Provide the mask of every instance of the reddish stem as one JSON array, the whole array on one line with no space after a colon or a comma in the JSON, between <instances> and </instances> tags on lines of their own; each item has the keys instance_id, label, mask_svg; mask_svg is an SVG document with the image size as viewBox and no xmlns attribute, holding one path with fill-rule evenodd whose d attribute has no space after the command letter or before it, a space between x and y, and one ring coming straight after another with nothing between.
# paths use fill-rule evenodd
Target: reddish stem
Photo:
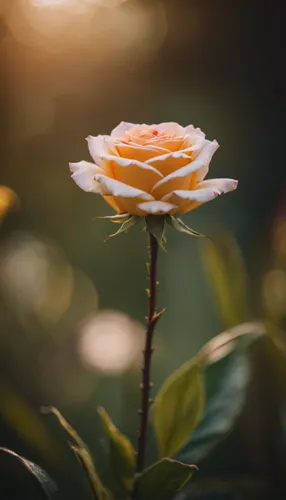
<instances>
[{"instance_id":1,"label":"reddish stem","mask_svg":"<svg viewBox=\"0 0 286 500\"><path fill-rule=\"evenodd\" d=\"M150 265L149 278L150 286L148 296L148 309L147 326L145 348L143 352L143 361L141 391L141 410L139 410L140 418L140 424L138 442L137 465L137 472L144 470L147 433L148 419L150 400L150 392L152 384L150 379L151 373L151 359L153 350L152 343L155 326L159 316L156 313L156 302L157 280L156 276L157 272L158 243L155 237L149 232L150 240Z\"/></svg>"}]
</instances>

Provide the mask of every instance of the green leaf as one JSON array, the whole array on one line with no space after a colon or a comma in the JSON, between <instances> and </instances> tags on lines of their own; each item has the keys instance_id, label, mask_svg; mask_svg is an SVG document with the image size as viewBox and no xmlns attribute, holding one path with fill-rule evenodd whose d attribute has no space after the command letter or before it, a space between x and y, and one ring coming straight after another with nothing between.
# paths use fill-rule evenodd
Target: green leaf
<instances>
[{"instance_id":1,"label":"green leaf","mask_svg":"<svg viewBox=\"0 0 286 500\"><path fill-rule=\"evenodd\" d=\"M132 216L126 220L120 227L116 232L108 236L105 240L106 241L113 237L125 232L129 231L128 230L139 222L140 222L142 218L138 216Z\"/></svg>"},{"instance_id":2,"label":"green leaf","mask_svg":"<svg viewBox=\"0 0 286 500\"><path fill-rule=\"evenodd\" d=\"M149 215L145 217L145 219L146 225L148 230L156 239L160 247L164 250L166 249L165 245L164 232L165 223L164 216L160 215Z\"/></svg>"},{"instance_id":3,"label":"green leaf","mask_svg":"<svg viewBox=\"0 0 286 500\"><path fill-rule=\"evenodd\" d=\"M112 500L112 495L102 484L97 473L96 473L92 459L88 451L84 448L77 447L75 446L71 446L75 454L86 473L89 479L91 488L95 494L97 500Z\"/></svg>"},{"instance_id":4,"label":"green leaf","mask_svg":"<svg viewBox=\"0 0 286 500\"><path fill-rule=\"evenodd\" d=\"M24 493L25 497L34 498L53 500L58 498L58 489L55 483L46 472L37 465L8 449L0 447L1 489L2 493L10 491L14 499L15 487Z\"/></svg>"},{"instance_id":5,"label":"green leaf","mask_svg":"<svg viewBox=\"0 0 286 500\"><path fill-rule=\"evenodd\" d=\"M159 452L161 457L168 456L174 456L189 438L190 435L199 423L202 414L204 401L204 394L201 370L201 366L192 359L173 373L166 381L156 397L152 409L151 416L156 436Z\"/></svg>"},{"instance_id":6,"label":"green leaf","mask_svg":"<svg viewBox=\"0 0 286 500\"><path fill-rule=\"evenodd\" d=\"M236 327L217 336L204 346L198 356L204 365L203 372L203 377L205 392L205 405L203 415L199 424L185 446L177 453L176 458L187 463L197 463L206 458L216 445L224 439L233 428L243 410L246 398L248 385L251 377L250 365L247 353L250 346L265 334L265 329L261 323L247 323Z\"/></svg>"},{"instance_id":7,"label":"green leaf","mask_svg":"<svg viewBox=\"0 0 286 500\"><path fill-rule=\"evenodd\" d=\"M206 236L188 227L182 220L177 217L168 215L165 216L165 221L174 229L180 232L187 234L191 236L200 237L206 237Z\"/></svg>"},{"instance_id":8,"label":"green leaf","mask_svg":"<svg viewBox=\"0 0 286 500\"><path fill-rule=\"evenodd\" d=\"M207 277L210 282L218 308L219 312L224 323L225 328L230 328L246 321L250 318L249 310L248 289L246 272L241 254L235 240L228 233L224 233L214 241L212 240L204 240L201 242L203 263L205 268Z\"/></svg>"},{"instance_id":9,"label":"green leaf","mask_svg":"<svg viewBox=\"0 0 286 500\"><path fill-rule=\"evenodd\" d=\"M118 223L122 223L127 221L133 216L127 213L123 213L125 214L117 214L109 216L100 216L95 218L102 219L106 219L112 221L110 222Z\"/></svg>"},{"instance_id":10,"label":"green leaf","mask_svg":"<svg viewBox=\"0 0 286 500\"><path fill-rule=\"evenodd\" d=\"M93 492L95 496L96 500L111 500L112 498L109 491L103 486L95 468L93 461L92 456L86 444L71 425L62 415L57 408L53 407L43 407L42 410L43 413L52 414L56 417L60 424L65 430L77 445L77 446L70 445L76 455L87 474Z\"/></svg>"},{"instance_id":11,"label":"green leaf","mask_svg":"<svg viewBox=\"0 0 286 500\"><path fill-rule=\"evenodd\" d=\"M174 496L188 481L193 473L194 467L168 458L164 458L147 469L136 479L135 488L135 500L172 500Z\"/></svg>"},{"instance_id":12,"label":"green leaf","mask_svg":"<svg viewBox=\"0 0 286 500\"><path fill-rule=\"evenodd\" d=\"M114 425L104 408L99 408L98 412L103 424L108 443L109 451L109 457L108 455L110 469L116 484L113 488L110 484L110 489L116 494L121 494L126 495L130 494L133 489L135 474L135 452L130 442Z\"/></svg>"}]
</instances>

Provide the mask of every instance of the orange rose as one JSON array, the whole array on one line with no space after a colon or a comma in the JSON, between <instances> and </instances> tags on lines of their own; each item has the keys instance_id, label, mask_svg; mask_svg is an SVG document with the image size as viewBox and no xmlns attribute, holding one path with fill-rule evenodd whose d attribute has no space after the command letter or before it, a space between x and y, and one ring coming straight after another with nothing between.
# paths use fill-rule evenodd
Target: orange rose
<instances>
[{"instance_id":1,"label":"orange rose","mask_svg":"<svg viewBox=\"0 0 286 500\"><path fill-rule=\"evenodd\" d=\"M190 125L185 128L176 123L164 123L157 125L138 125L130 123L122 122L112 131L110 136L87 137L89 151L95 163L83 161L76 163L69 163L73 180L85 191L100 194L119 214L124 213L142 216L149 214L170 214L175 215L185 213L194 209L219 195L236 189L238 181L231 179L216 179L204 180L208 172L211 159L218 146L218 142L207 140L201 130Z\"/></svg>"}]
</instances>

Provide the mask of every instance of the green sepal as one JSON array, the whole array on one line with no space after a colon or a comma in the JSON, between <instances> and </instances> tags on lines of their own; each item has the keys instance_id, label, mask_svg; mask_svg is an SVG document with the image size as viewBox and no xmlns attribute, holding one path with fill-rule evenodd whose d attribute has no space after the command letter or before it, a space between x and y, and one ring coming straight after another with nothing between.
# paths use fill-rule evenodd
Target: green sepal
<instances>
[{"instance_id":1,"label":"green sepal","mask_svg":"<svg viewBox=\"0 0 286 500\"><path fill-rule=\"evenodd\" d=\"M170 215L166 215L165 217L165 221L174 229L180 232L187 234L191 236L200 237L208 237L188 227L180 218Z\"/></svg>"},{"instance_id":2,"label":"green sepal","mask_svg":"<svg viewBox=\"0 0 286 500\"><path fill-rule=\"evenodd\" d=\"M132 445L126 436L119 431L113 423L103 407L98 408L98 413L101 419L107 439L109 468L112 476L112 484L108 484L110 489L117 497L119 495L124 497L129 496L133 489L135 477L135 451Z\"/></svg>"},{"instance_id":3,"label":"green sepal","mask_svg":"<svg viewBox=\"0 0 286 500\"><path fill-rule=\"evenodd\" d=\"M134 216L130 216L125 222L124 221L118 230L114 233L108 236L105 240L106 241L113 237L125 232L126 232L132 227L141 221L142 217L133 215Z\"/></svg>"},{"instance_id":4,"label":"green sepal","mask_svg":"<svg viewBox=\"0 0 286 500\"><path fill-rule=\"evenodd\" d=\"M100 216L95 218L102 219L106 219L112 221L110 222L119 223L123 223L129 220L129 219L133 216L127 213L123 213L125 214L117 214L109 216Z\"/></svg>"},{"instance_id":5,"label":"green sepal","mask_svg":"<svg viewBox=\"0 0 286 500\"><path fill-rule=\"evenodd\" d=\"M185 464L181 462L167 458L165 458L160 461L147 468L143 473L138 476L135 483L135 500L145 500L150 499L155 500L172 500L177 492L188 482L193 473L195 466Z\"/></svg>"},{"instance_id":6,"label":"green sepal","mask_svg":"<svg viewBox=\"0 0 286 500\"><path fill-rule=\"evenodd\" d=\"M166 239L164 235L165 223L165 216L163 215L147 215L145 218L146 225L147 229L156 239L160 247L164 250L166 250Z\"/></svg>"},{"instance_id":7,"label":"green sepal","mask_svg":"<svg viewBox=\"0 0 286 500\"><path fill-rule=\"evenodd\" d=\"M171 374L165 382L155 398L151 411L151 422L155 431L156 440L160 457L173 457L184 446L199 423L202 416L204 405L204 391L202 374L202 370L200 365L194 357Z\"/></svg>"}]
</instances>

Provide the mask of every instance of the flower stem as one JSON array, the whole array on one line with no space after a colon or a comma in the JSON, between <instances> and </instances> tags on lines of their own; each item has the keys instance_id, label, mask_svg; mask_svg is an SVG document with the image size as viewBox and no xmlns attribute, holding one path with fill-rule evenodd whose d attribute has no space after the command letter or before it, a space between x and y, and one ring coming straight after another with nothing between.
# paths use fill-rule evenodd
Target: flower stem
<instances>
[{"instance_id":1,"label":"flower stem","mask_svg":"<svg viewBox=\"0 0 286 500\"><path fill-rule=\"evenodd\" d=\"M148 299L148 310L147 325L145 347L143 354L142 382L140 387L141 389L141 410L139 410L140 418L140 424L138 442L137 465L137 472L141 472L144 467L145 463L146 442L147 434L148 418L150 402L150 392L152 384L150 379L151 373L151 359L153 350L152 343L155 326L159 317L156 313L157 269L158 243L153 234L149 233L150 241L150 257L149 284Z\"/></svg>"}]
</instances>

